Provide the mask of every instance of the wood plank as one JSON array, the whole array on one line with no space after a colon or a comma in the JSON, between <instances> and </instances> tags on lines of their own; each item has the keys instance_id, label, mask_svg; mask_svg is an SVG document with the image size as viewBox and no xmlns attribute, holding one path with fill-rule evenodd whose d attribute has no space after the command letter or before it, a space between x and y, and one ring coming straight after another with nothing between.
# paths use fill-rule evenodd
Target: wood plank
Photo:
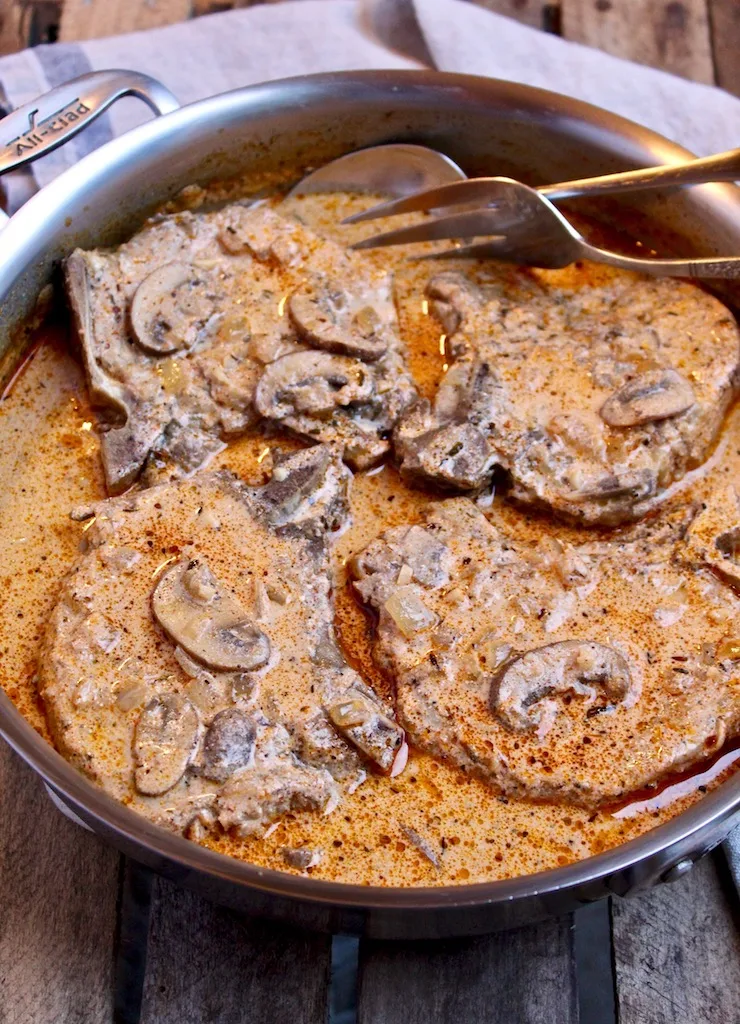
<instances>
[{"instance_id":1,"label":"wood plank","mask_svg":"<svg viewBox=\"0 0 740 1024\"><path fill-rule=\"evenodd\" d=\"M561 16L562 34L565 38L592 46L624 58L663 69L700 82L713 83L714 77L707 0L561 0Z\"/></svg>"},{"instance_id":2,"label":"wood plank","mask_svg":"<svg viewBox=\"0 0 740 1024\"><path fill-rule=\"evenodd\" d=\"M718 85L740 97L740 2L736 0L709 0L709 9L716 81Z\"/></svg>"},{"instance_id":3,"label":"wood plank","mask_svg":"<svg viewBox=\"0 0 740 1024\"><path fill-rule=\"evenodd\" d=\"M364 941L361 946L358 1004L358 1024L450 1024L456 1022L500 1021L521 1024L568 1023L577 1021L577 997L574 965L572 918L568 917L513 931L475 939L396 944Z\"/></svg>"},{"instance_id":4,"label":"wood plank","mask_svg":"<svg viewBox=\"0 0 740 1024\"><path fill-rule=\"evenodd\" d=\"M112 974L120 857L95 837L66 819L52 804L38 777L0 740L0 982L0 1023L5 1024L100 1024L112 1018Z\"/></svg>"},{"instance_id":5,"label":"wood plank","mask_svg":"<svg viewBox=\"0 0 740 1024\"><path fill-rule=\"evenodd\" d=\"M721 854L724 858L728 870L736 890L740 893L740 826L738 826L731 831L722 844L721 849Z\"/></svg>"},{"instance_id":6,"label":"wood plank","mask_svg":"<svg viewBox=\"0 0 740 1024\"><path fill-rule=\"evenodd\" d=\"M27 36L27 45L33 46L55 42L58 37L62 6L62 0L32 0Z\"/></svg>"},{"instance_id":7,"label":"wood plank","mask_svg":"<svg viewBox=\"0 0 740 1024\"><path fill-rule=\"evenodd\" d=\"M323 1024L327 1016L331 949L331 937L257 921L218 907L189 891L181 890L164 880L156 879L151 922L141 1024L201 1024L205 1021L235 1024Z\"/></svg>"},{"instance_id":8,"label":"wood plank","mask_svg":"<svg viewBox=\"0 0 740 1024\"><path fill-rule=\"evenodd\" d=\"M60 41L85 40L135 31L142 31L186 20L192 15L192 0L126 0L122 3L109 0L65 0L60 23L59 36Z\"/></svg>"},{"instance_id":9,"label":"wood plank","mask_svg":"<svg viewBox=\"0 0 740 1024\"><path fill-rule=\"evenodd\" d=\"M540 29L544 28L547 16L546 9L556 6L543 0L472 0L475 4L498 14L504 15L532 27Z\"/></svg>"},{"instance_id":10,"label":"wood plank","mask_svg":"<svg viewBox=\"0 0 740 1024\"><path fill-rule=\"evenodd\" d=\"M27 45L27 35L30 12L26 10L15 0L0 0L0 55L16 52Z\"/></svg>"},{"instance_id":11,"label":"wood plank","mask_svg":"<svg viewBox=\"0 0 740 1024\"><path fill-rule=\"evenodd\" d=\"M219 13L233 8L233 3L228 0L193 0L193 16L196 17L208 14Z\"/></svg>"},{"instance_id":12,"label":"wood plank","mask_svg":"<svg viewBox=\"0 0 740 1024\"><path fill-rule=\"evenodd\" d=\"M705 857L687 876L670 885L662 885L640 897L627 900L615 899L613 905L613 937L619 1018L620 1024L716 1024L738 1020L740 1001L740 935L736 924L737 895L713 857Z\"/></svg>"}]
</instances>

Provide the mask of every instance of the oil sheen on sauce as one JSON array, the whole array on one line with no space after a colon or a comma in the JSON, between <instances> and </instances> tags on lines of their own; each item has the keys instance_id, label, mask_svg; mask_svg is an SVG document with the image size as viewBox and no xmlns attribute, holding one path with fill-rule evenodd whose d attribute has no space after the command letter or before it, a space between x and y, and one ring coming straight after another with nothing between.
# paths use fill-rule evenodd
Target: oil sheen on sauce
<instances>
[{"instance_id":1,"label":"oil sheen on sauce","mask_svg":"<svg viewBox=\"0 0 740 1024\"><path fill-rule=\"evenodd\" d=\"M456 769L413 750L407 769L394 780L372 775L328 817L309 812L286 815L262 837L242 840L227 836L206 841L213 849L263 866L287 871L280 849L305 845L324 852L318 865L308 870L314 877L367 885L400 886L450 885L507 878L564 865L626 842L668 820L727 778L740 757L737 744L686 774L638 795L622 806L593 812L571 806L512 800ZM36 690L36 658L40 633L54 603L59 582L75 558L84 526L69 519L70 509L105 497L92 409L88 405L82 372L72 353L66 327L48 328L0 407L0 545L4 554L0 580L0 683L27 719L48 740L49 734ZM392 686L372 662L371 625L352 596L346 578L346 561L384 528L418 519L433 495L404 486L391 466L356 475L352 490L352 524L334 546L336 632L351 662L378 691L389 697ZM421 272L397 250L374 256L402 277L406 298L399 311L410 348L410 366L421 392L430 396L447 367L444 339L424 303ZM678 487L682 498L699 498L738 476L740 469L740 411L737 407L728 418L720 443L706 466ZM270 451L277 439L258 430L227 447L210 465L229 467L251 483L264 483L269 475ZM571 540L576 531L493 500L489 513L523 540L537 541L544 531ZM336 196L299 199L301 216L313 227L329 232L331 224L356 209L361 200ZM436 865L420 851L411 836L421 836L436 854Z\"/></svg>"}]
</instances>

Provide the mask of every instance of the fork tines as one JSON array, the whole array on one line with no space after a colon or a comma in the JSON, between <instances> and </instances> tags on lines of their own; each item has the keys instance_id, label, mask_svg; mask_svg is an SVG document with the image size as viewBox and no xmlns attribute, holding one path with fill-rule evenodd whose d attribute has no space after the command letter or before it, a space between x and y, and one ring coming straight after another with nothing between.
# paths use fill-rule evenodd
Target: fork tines
<instances>
[{"instance_id":1,"label":"fork tines","mask_svg":"<svg viewBox=\"0 0 740 1024\"><path fill-rule=\"evenodd\" d=\"M342 221L342 224L352 224L396 215L402 213L418 212L466 203L484 201L489 204L494 203L502 183L510 184L509 179L495 178L477 178L452 183L379 204L366 211L351 216Z\"/></svg>"},{"instance_id":2,"label":"fork tines","mask_svg":"<svg viewBox=\"0 0 740 1024\"><path fill-rule=\"evenodd\" d=\"M355 243L350 247L356 250L446 239L469 239L479 236L500 234L500 220L494 208L483 208L478 210L427 220L419 224L379 234Z\"/></svg>"}]
</instances>

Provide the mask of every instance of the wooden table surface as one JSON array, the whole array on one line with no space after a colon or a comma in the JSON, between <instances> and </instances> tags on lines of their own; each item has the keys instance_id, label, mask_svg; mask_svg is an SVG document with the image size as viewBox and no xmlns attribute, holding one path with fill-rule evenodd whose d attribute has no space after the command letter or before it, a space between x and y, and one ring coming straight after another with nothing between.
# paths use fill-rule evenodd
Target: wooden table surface
<instances>
[{"instance_id":1,"label":"wooden table surface","mask_svg":"<svg viewBox=\"0 0 740 1024\"><path fill-rule=\"evenodd\" d=\"M152 876L64 818L51 803L37 777L0 742L0 1024L205 1024L352 1024L598 1024L740 1024L740 906L734 879L740 880L740 866L716 850L679 881L633 899L605 901L555 921L485 938L399 945L314 935L245 918ZM479 0L484 6L570 38L740 94L740 0L568 0L544 5L540 0ZM0 53L45 40L86 38L169 23L202 13L250 4L199 0L0 0Z\"/></svg>"}]
</instances>

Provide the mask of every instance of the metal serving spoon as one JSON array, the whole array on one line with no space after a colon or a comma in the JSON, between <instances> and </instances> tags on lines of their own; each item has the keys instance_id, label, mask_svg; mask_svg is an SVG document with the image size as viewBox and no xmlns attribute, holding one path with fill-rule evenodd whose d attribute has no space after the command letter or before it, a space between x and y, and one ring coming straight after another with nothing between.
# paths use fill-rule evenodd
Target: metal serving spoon
<instances>
[{"instance_id":1,"label":"metal serving spoon","mask_svg":"<svg viewBox=\"0 0 740 1024\"><path fill-rule=\"evenodd\" d=\"M423 191L467 180L466 175L456 163L442 153L423 146L408 144L386 144L351 152L311 172L289 191L288 196L325 192L344 191L372 193L397 197L413 196Z\"/></svg>"}]
</instances>

